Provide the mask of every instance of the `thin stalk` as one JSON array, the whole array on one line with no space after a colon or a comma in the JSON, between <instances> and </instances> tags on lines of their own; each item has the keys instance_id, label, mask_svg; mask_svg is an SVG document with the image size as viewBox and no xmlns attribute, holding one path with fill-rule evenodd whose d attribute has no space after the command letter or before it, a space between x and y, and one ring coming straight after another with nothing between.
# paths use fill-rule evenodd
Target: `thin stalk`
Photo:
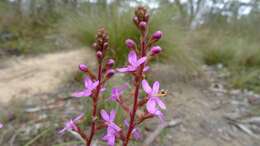
<instances>
[{"instance_id":1,"label":"thin stalk","mask_svg":"<svg viewBox=\"0 0 260 146\"><path fill-rule=\"evenodd\" d=\"M123 146L127 146L131 136L131 134L135 126L135 122L134 124L136 112L138 108L138 100L140 84L142 79L143 70L144 66L144 63L140 68L139 73L135 78L135 86L134 101L132 111L130 114L130 123L127 134L125 141L123 142ZM145 45L144 36L141 36L141 57L144 57L145 55Z\"/></svg>"},{"instance_id":2,"label":"thin stalk","mask_svg":"<svg viewBox=\"0 0 260 146\"><path fill-rule=\"evenodd\" d=\"M94 97L93 96L93 101L92 114L93 120L91 126L91 130L89 138L87 142L86 141L86 146L90 146L94 135L95 135L96 130L96 126L97 110L97 105L99 94L101 88L102 82L101 84L102 74L102 62L99 63L98 73L98 77L99 85L97 86L97 90Z\"/></svg>"}]
</instances>

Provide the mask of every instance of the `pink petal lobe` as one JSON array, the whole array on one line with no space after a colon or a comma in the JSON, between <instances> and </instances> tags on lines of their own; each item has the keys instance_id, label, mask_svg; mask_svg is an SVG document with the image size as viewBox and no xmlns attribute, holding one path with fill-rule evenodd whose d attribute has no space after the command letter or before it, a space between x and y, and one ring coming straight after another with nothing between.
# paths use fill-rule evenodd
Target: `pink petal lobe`
<instances>
[{"instance_id":1,"label":"pink petal lobe","mask_svg":"<svg viewBox=\"0 0 260 146\"><path fill-rule=\"evenodd\" d=\"M121 68L115 69L119 72L123 72L121 73L125 72L128 72L128 68L124 67L126 68Z\"/></svg>"},{"instance_id":2,"label":"pink petal lobe","mask_svg":"<svg viewBox=\"0 0 260 146\"><path fill-rule=\"evenodd\" d=\"M114 146L115 144L115 137L116 136L112 135L108 137L108 141L107 142L109 146Z\"/></svg>"},{"instance_id":3,"label":"pink petal lobe","mask_svg":"<svg viewBox=\"0 0 260 146\"><path fill-rule=\"evenodd\" d=\"M83 97L85 92L83 91L78 91L71 94L73 95L71 96L76 97Z\"/></svg>"},{"instance_id":4,"label":"pink petal lobe","mask_svg":"<svg viewBox=\"0 0 260 146\"><path fill-rule=\"evenodd\" d=\"M155 81L153 85L152 94L155 95L153 94L158 94L159 90L160 84L158 81Z\"/></svg>"},{"instance_id":5,"label":"pink petal lobe","mask_svg":"<svg viewBox=\"0 0 260 146\"><path fill-rule=\"evenodd\" d=\"M161 122L164 122L164 116L162 112L158 110L155 112L156 117L157 116L158 116Z\"/></svg>"},{"instance_id":6,"label":"pink petal lobe","mask_svg":"<svg viewBox=\"0 0 260 146\"><path fill-rule=\"evenodd\" d=\"M166 109L166 108L165 104L161 101L162 100L157 97L156 100L157 103L161 109Z\"/></svg>"},{"instance_id":7,"label":"pink petal lobe","mask_svg":"<svg viewBox=\"0 0 260 146\"><path fill-rule=\"evenodd\" d=\"M117 131L120 131L122 129L114 123L111 123L109 126Z\"/></svg>"},{"instance_id":8,"label":"pink petal lobe","mask_svg":"<svg viewBox=\"0 0 260 146\"><path fill-rule=\"evenodd\" d=\"M110 119L109 117L110 121L114 121L116 114L115 110L113 108L110 113Z\"/></svg>"},{"instance_id":9,"label":"pink petal lobe","mask_svg":"<svg viewBox=\"0 0 260 146\"><path fill-rule=\"evenodd\" d=\"M149 99L146 105L147 111L150 113L154 114L154 113L157 109L156 110L156 105L155 101L150 99L150 101Z\"/></svg>"},{"instance_id":10,"label":"pink petal lobe","mask_svg":"<svg viewBox=\"0 0 260 146\"><path fill-rule=\"evenodd\" d=\"M102 111L100 113L103 119L103 120L108 121L109 121L109 117L108 113L104 110L100 110Z\"/></svg>"},{"instance_id":11,"label":"pink petal lobe","mask_svg":"<svg viewBox=\"0 0 260 146\"><path fill-rule=\"evenodd\" d=\"M137 53L136 55L135 51L130 51L130 53L128 55L128 60L131 65L135 65L137 62Z\"/></svg>"},{"instance_id":12,"label":"pink petal lobe","mask_svg":"<svg viewBox=\"0 0 260 146\"><path fill-rule=\"evenodd\" d=\"M73 121L76 122L83 118L84 114L85 113L82 113L76 117Z\"/></svg>"},{"instance_id":13,"label":"pink petal lobe","mask_svg":"<svg viewBox=\"0 0 260 146\"><path fill-rule=\"evenodd\" d=\"M139 59L136 64L138 66L142 64L146 61L147 57L143 57Z\"/></svg>"},{"instance_id":14,"label":"pink petal lobe","mask_svg":"<svg viewBox=\"0 0 260 146\"><path fill-rule=\"evenodd\" d=\"M100 81L96 81L90 86L90 90L93 90L98 86L99 82Z\"/></svg>"},{"instance_id":15,"label":"pink petal lobe","mask_svg":"<svg viewBox=\"0 0 260 146\"><path fill-rule=\"evenodd\" d=\"M89 77L85 77L84 80L85 89L86 87L87 89L90 85L91 87L92 82L90 78Z\"/></svg>"},{"instance_id":16,"label":"pink petal lobe","mask_svg":"<svg viewBox=\"0 0 260 146\"><path fill-rule=\"evenodd\" d=\"M149 66L145 66L143 70L145 72L149 71L150 67Z\"/></svg>"},{"instance_id":17,"label":"pink petal lobe","mask_svg":"<svg viewBox=\"0 0 260 146\"><path fill-rule=\"evenodd\" d=\"M142 80L142 86L144 90L147 94L150 94L152 90L150 86L146 80Z\"/></svg>"}]
</instances>

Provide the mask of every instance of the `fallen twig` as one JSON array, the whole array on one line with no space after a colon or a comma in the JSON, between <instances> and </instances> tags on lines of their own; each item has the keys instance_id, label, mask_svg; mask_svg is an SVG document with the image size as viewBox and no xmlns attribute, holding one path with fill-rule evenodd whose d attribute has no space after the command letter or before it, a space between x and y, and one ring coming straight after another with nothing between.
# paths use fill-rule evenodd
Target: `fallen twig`
<instances>
[{"instance_id":1,"label":"fallen twig","mask_svg":"<svg viewBox=\"0 0 260 146\"><path fill-rule=\"evenodd\" d=\"M250 136L251 136L257 139L260 139L255 133L254 135L254 133L250 128L245 125L247 124L243 124L243 123L236 120L234 120L226 118L228 121L228 123L233 125L242 131Z\"/></svg>"},{"instance_id":2,"label":"fallen twig","mask_svg":"<svg viewBox=\"0 0 260 146\"><path fill-rule=\"evenodd\" d=\"M145 139L144 144L143 146L150 146L151 144L160 133L166 128L170 127L174 127L180 124L181 124L181 120L179 119L175 119L177 120L168 121L170 122L165 122L162 124L158 125L158 126L154 132L152 133Z\"/></svg>"},{"instance_id":3,"label":"fallen twig","mask_svg":"<svg viewBox=\"0 0 260 146\"><path fill-rule=\"evenodd\" d=\"M25 144L24 146L30 146L31 145L41 137L46 134L46 133L50 131L50 129L47 129L43 131L35 137Z\"/></svg>"}]
</instances>

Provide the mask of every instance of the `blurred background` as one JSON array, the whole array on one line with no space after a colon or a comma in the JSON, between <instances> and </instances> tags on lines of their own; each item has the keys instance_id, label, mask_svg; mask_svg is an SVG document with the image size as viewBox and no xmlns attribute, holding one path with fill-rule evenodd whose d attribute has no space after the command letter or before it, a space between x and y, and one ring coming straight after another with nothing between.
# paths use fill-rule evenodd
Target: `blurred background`
<instances>
[{"instance_id":1,"label":"blurred background","mask_svg":"<svg viewBox=\"0 0 260 146\"><path fill-rule=\"evenodd\" d=\"M154 68L151 73L151 77L162 82L164 88L169 90L169 98L166 99L168 104L173 105L166 114L169 120L175 117L182 118L184 124L179 127L177 134L175 128L166 130L160 135L164 138L157 138L152 145L160 145L171 146L173 142L176 146L204 145L211 146L220 145L259 145L260 123L259 117L260 113L260 70L260 0L255 0L0 0L0 7L0 122L5 123L5 128L0 130L0 145L18 146L23 145L29 146L64 145L82 145L71 135L59 136L56 132L62 125L65 120L74 116L80 111L90 109L78 101L71 99L70 93L81 87L81 75L77 70L78 64L85 63L95 67L95 56L90 46L94 42L96 30L100 27L106 27L110 36L110 45L109 56L115 59L117 66L124 65L128 50L124 43L128 37L138 41L139 34L132 21L134 10L138 5L143 5L148 8L151 16L149 30L151 34L157 30L163 31L164 35L159 44L163 49L162 54L155 59ZM254 129L252 124L243 125L241 133L232 131L232 127L240 127L225 120L234 118L242 119L249 116L253 118L258 118L258 127ZM156 128L152 122L151 127L144 127L147 136ZM115 77L116 83L123 82L129 78ZM102 106L110 107L115 105L102 103ZM211 111L209 115L202 112ZM232 116L224 114L232 112ZM215 132L222 128L222 132ZM223 129L230 130L225 133ZM212 137L220 137L214 140Z\"/></svg>"}]
</instances>

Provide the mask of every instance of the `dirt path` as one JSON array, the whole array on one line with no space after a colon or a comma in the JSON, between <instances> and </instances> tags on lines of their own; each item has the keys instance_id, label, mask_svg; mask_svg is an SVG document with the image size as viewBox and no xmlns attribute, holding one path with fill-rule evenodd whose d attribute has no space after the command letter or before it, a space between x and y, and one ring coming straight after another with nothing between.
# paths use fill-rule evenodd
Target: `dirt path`
<instances>
[{"instance_id":1,"label":"dirt path","mask_svg":"<svg viewBox=\"0 0 260 146\"><path fill-rule=\"evenodd\" d=\"M245 118L246 119L251 116L245 109L241 110L242 104L248 104L246 98L241 102L239 101L226 91L225 93L211 91L211 84L207 78L214 78L214 76L207 76L207 74L202 78L188 79L185 83L179 81L179 75L176 75L175 70L171 66L163 65L159 65L159 68L156 72L153 77L159 79L166 90L167 88L169 96L165 98L168 108L166 113L167 120L179 118L182 120L182 124L174 128L167 128L161 135L153 145L154 146L226 146L260 146L260 135L255 135L253 136L246 132L248 125L240 121ZM238 115L238 119L234 119L233 124L225 118L231 115ZM240 128L236 124L240 124L244 126L244 130ZM246 116L242 113L247 113Z\"/></svg>"},{"instance_id":2,"label":"dirt path","mask_svg":"<svg viewBox=\"0 0 260 146\"><path fill-rule=\"evenodd\" d=\"M170 65L161 65L161 64L154 67L153 78L160 81L163 88L168 90L169 95L164 100L167 105L166 118L169 120L179 118L182 120L182 124L174 128L168 128L156 138L152 146L259 146L260 144L259 135L258 138L250 136L237 127L229 123L225 118L226 115L232 113L236 113L241 110L237 105L241 103L233 98L228 94L217 94L210 90L210 83L204 80L207 77L191 79L184 79L183 73L178 71L177 69ZM1 63L0 64L0 102L7 102L12 98L20 98L33 97L38 94L55 92L61 85L63 81L76 71L79 63L85 62L90 66L94 65L92 52L86 49L84 50L75 50L67 52L61 52L53 54L49 54L32 58L14 58ZM151 124L147 124L148 128L154 128L153 123L158 124L158 120L153 120ZM66 105L66 103L61 111L64 112L64 109L71 110L71 104ZM145 132L148 134L155 129L153 129L149 132ZM208 78L214 78L212 75Z\"/></svg>"},{"instance_id":3,"label":"dirt path","mask_svg":"<svg viewBox=\"0 0 260 146\"><path fill-rule=\"evenodd\" d=\"M79 49L81 50L76 50L65 52L60 52L52 54L48 54L40 56L32 57L29 58L15 57L4 62L0 63L0 102L7 102L11 100L9 99L16 98L21 98L32 97L36 94L47 93L51 92L58 88L64 79L70 75L77 70L77 64L87 62L88 64L92 64L95 62L91 61L93 54L89 49Z\"/></svg>"}]
</instances>

